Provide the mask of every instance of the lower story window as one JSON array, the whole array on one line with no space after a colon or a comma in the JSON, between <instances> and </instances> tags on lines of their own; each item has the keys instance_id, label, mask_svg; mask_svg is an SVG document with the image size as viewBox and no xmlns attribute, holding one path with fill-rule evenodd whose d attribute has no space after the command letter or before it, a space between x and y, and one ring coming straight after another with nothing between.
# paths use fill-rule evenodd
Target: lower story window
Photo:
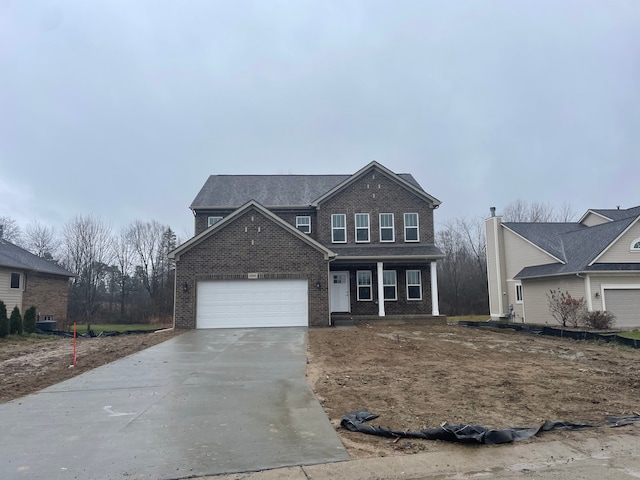
<instances>
[{"instance_id":1,"label":"lower story window","mask_svg":"<svg viewBox=\"0 0 640 480\"><path fill-rule=\"evenodd\" d=\"M10 287L16 289L20 288L20 273L11 273Z\"/></svg>"},{"instance_id":2,"label":"lower story window","mask_svg":"<svg viewBox=\"0 0 640 480\"><path fill-rule=\"evenodd\" d=\"M516 303L523 303L523 294L522 285L520 284L516 284L515 287L516 299Z\"/></svg>"},{"instance_id":3,"label":"lower story window","mask_svg":"<svg viewBox=\"0 0 640 480\"><path fill-rule=\"evenodd\" d=\"M383 271L383 280L384 300L397 300L397 292L396 271Z\"/></svg>"},{"instance_id":4,"label":"lower story window","mask_svg":"<svg viewBox=\"0 0 640 480\"><path fill-rule=\"evenodd\" d=\"M407 299L412 300L422 300L421 272L418 270L409 270L406 272L407 284Z\"/></svg>"},{"instance_id":5,"label":"lower story window","mask_svg":"<svg viewBox=\"0 0 640 480\"><path fill-rule=\"evenodd\" d=\"M358 301L372 301L372 276L371 271L357 271L357 296Z\"/></svg>"}]
</instances>

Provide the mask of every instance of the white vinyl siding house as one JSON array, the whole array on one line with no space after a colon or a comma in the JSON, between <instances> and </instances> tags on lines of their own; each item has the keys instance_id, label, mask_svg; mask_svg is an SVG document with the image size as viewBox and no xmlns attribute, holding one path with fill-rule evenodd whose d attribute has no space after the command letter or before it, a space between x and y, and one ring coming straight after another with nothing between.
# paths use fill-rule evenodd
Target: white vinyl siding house
<instances>
[{"instance_id":1,"label":"white vinyl siding house","mask_svg":"<svg viewBox=\"0 0 640 480\"><path fill-rule=\"evenodd\" d=\"M0 297L4 302L7 309L7 316L9 316L16 305L22 311L23 277L20 273L10 269L0 268ZM12 274L16 274L20 275L20 283L18 288L12 288L11 282L12 278Z\"/></svg>"}]
</instances>

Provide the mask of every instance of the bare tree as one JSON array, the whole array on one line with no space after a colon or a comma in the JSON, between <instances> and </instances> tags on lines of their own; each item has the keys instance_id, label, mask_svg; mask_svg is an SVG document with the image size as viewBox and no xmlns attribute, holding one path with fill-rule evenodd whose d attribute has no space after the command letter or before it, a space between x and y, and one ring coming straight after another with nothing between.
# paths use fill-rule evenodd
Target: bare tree
<instances>
[{"instance_id":1,"label":"bare tree","mask_svg":"<svg viewBox=\"0 0 640 480\"><path fill-rule=\"evenodd\" d=\"M67 269L76 274L71 290L70 305L69 309L71 316L83 315L85 321L90 322L93 315L97 313L99 305L98 298L99 289L103 285L105 276L113 256L111 229L109 225L98 218L91 216L78 216L63 226L63 262Z\"/></svg>"},{"instance_id":2,"label":"bare tree","mask_svg":"<svg viewBox=\"0 0 640 480\"><path fill-rule=\"evenodd\" d=\"M39 223L36 219L25 228L24 236L24 245L27 250L38 256L49 260L53 260L57 257L57 253L60 246L60 242L55 233L55 229Z\"/></svg>"},{"instance_id":3,"label":"bare tree","mask_svg":"<svg viewBox=\"0 0 640 480\"><path fill-rule=\"evenodd\" d=\"M14 244L18 245L22 245L22 232L19 226L15 220L8 216L0 216L0 225L2 228L2 234L0 237Z\"/></svg>"},{"instance_id":4,"label":"bare tree","mask_svg":"<svg viewBox=\"0 0 640 480\"><path fill-rule=\"evenodd\" d=\"M559 289L551 289L547 295L550 315L555 318L558 323L565 327L569 324L572 327L577 327L586 314L586 303L584 298L575 298L571 296L569 292L564 292Z\"/></svg>"},{"instance_id":5,"label":"bare tree","mask_svg":"<svg viewBox=\"0 0 640 480\"><path fill-rule=\"evenodd\" d=\"M523 200L519 199L510 203L504 208L503 215L503 220L507 222L566 222L571 221L575 214L573 210L569 204L564 203L557 209L552 205L548 203L533 202L529 203Z\"/></svg>"},{"instance_id":6,"label":"bare tree","mask_svg":"<svg viewBox=\"0 0 640 480\"><path fill-rule=\"evenodd\" d=\"M131 243L129 235L129 228L122 228L114 239L114 258L117 269L117 277L115 280L119 291L120 313L121 321L125 316L127 292L133 271L135 253L133 244Z\"/></svg>"},{"instance_id":7,"label":"bare tree","mask_svg":"<svg viewBox=\"0 0 640 480\"><path fill-rule=\"evenodd\" d=\"M486 245L482 220L469 220L464 218L447 223L437 234L437 244L446 256L443 260L438 262L438 273L441 308L449 315L480 314L486 313L488 308L488 299L486 261Z\"/></svg>"}]
</instances>

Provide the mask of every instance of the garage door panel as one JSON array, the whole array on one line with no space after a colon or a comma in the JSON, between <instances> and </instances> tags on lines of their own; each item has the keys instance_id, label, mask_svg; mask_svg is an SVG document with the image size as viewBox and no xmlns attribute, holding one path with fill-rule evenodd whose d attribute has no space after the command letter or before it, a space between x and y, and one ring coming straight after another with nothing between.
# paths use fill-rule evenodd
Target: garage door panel
<instances>
[{"instance_id":1,"label":"garage door panel","mask_svg":"<svg viewBox=\"0 0 640 480\"><path fill-rule=\"evenodd\" d=\"M615 327L640 327L640 289L612 289L606 288L604 291L606 305L606 309L616 316Z\"/></svg>"},{"instance_id":2,"label":"garage door panel","mask_svg":"<svg viewBox=\"0 0 640 480\"><path fill-rule=\"evenodd\" d=\"M308 285L306 280L248 280L226 281L198 281L196 321L197 328L228 328L247 327L308 326Z\"/></svg>"}]
</instances>

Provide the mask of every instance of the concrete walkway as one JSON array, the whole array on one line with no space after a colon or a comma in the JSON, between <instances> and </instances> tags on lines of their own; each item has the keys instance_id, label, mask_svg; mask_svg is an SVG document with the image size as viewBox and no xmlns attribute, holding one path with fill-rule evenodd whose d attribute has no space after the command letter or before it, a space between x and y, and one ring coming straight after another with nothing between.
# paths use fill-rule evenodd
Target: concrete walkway
<instances>
[{"instance_id":1,"label":"concrete walkway","mask_svg":"<svg viewBox=\"0 0 640 480\"><path fill-rule=\"evenodd\" d=\"M29 396L0 405L0 444L2 448L1 479L171 479L233 472L252 471L347 460L348 456L322 409L305 381L306 353L306 328L194 330L192 331Z\"/></svg>"},{"instance_id":2,"label":"concrete walkway","mask_svg":"<svg viewBox=\"0 0 640 480\"><path fill-rule=\"evenodd\" d=\"M327 480L331 479L354 480L442 480L483 479L489 480L530 479L630 480L640 478L640 427L622 427L619 435L590 437L575 431L575 438L547 441L527 441L506 445L490 446L453 445L439 442L439 451L410 455L366 459L329 464L286 468L260 472L207 477L199 480Z\"/></svg>"}]
</instances>

